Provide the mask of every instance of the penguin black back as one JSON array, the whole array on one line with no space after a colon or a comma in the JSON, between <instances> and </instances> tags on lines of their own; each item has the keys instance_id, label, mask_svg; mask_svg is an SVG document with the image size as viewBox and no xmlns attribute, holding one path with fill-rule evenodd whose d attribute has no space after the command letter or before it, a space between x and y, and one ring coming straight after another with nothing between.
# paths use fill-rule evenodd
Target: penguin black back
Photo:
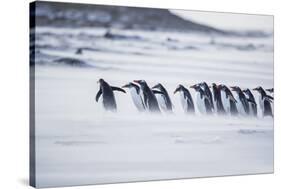
<instances>
[{"instance_id":1,"label":"penguin black back","mask_svg":"<svg viewBox=\"0 0 281 189\"><path fill-rule=\"evenodd\" d=\"M96 101L97 103L101 95L103 98L103 105L106 111L107 110L111 111L115 111L117 110L117 106L114 94L113 92L114 90L119 91L125 93L127 93L124 90L118 87L110 86L107 82L102 79L99 79L98 83L100 84L100 88L97 94L96 95Z\"/></svg>"},{"instance_id":2,"label":"penguin black back","mask_svg":"<svg viewBox=\"0 0 281 189\"><path fill-rule=\"evenodd\" d=\"M183 86L184 85L179 85L174 92L174 94L178 92L182 92L182 99L181 99L184 110L187 113L194 113L195 109L194 107L194 103L191 95L188 89Z\"/></svg>"},{"instance_id":3,"label":"penguin black back","mask_svg":"<svg viewBox=\"0 0 281 189\"><path fill-rule=\"evenodd\" d=\"M170 97L167 91L163 86L163 85L159 83L153 87L151 88L154 89L159 89L162 94L159 95L162 95L164 98L166 107L168 111L172 111L173 107Z\"/></svg>"},{"instance_id":4,"label":"penguin black back","mask_svg":"<svg viewBox=\"0 0 281 189\"><path fill-rule=\"evenodd\" d=\"M225 112L222 102L221 95L221 91L220 91L221 89L214 83L212 83L212 87L214 99L214 103L216 106L218 115L219 114L224 114Z\"/></svg>"},{"instance_id":5,"label":"penguin black back","mask_svg":"<svg viewBox=\"0 0 281 189\"><path fill-rule=\"evenodd\" d=\"M134 80L134 82L138 83L141 87L143 93L144 101L145 105L150 112L160 112L160 110L157 100L156 96L154 94L147 84L146 81L142 80Z\"/></svg>"}]
</instances>

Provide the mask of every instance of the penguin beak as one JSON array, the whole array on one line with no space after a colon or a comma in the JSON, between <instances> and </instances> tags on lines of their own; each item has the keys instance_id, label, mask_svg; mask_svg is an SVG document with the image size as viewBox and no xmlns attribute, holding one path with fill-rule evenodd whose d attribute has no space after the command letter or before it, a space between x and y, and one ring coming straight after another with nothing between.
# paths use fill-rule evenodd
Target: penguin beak
<instances>
[{"instance_id":1,"label":"penguin beak","mask_svg":"<svg viewBox=\"0 0 281 189\"><path fill-rule=\"evenodd\" d=\"M255 88L253 89L251 89L257 91L259 89Z\"/></svg>"},{"instance_id":2,"label":"penguin beak","mask_svg":"<svg viewBox=\"0 0 281 189\"><path fill-rule=\"evenodd\" d=\"M230 86L230 88L234 91L235 91L235 87L234 86Z\"/></svg>"},{"instance_id":3,"label":"penguin beak","mask_svg":"<svg viewBox=\"0 0 281 189\"><path fill-rule=\"evenodd\" d=\"M127 84L123 86L121 87L123 88L128 88L130 86Z\"/></svg>"},{"instance_id":4,"label":"penguin beak","mask_svg":"<svg viewBox=\"0 0 281 189\"><path fill-rule=\"evenodd\" d=\"M189 87L191 88L195 88L196 85L192 85L192 86Z\"/></svg>"},{"instance_id":5,"label":"penguin beak","mask_svg":"<svg viewBox=\"0 0 281 189\"><path fill-rule=\"evenodd\" d=\"M177 88L176 89L174 92L175 95L179 90L179 87Z\"/></svg>"},{"instance_id":6,"label":"penguin beak","mask_svg":"<svg viewBox=\"0 0 281 189\"><path fill-rule=\"evenodd\" d=\"M141 80L133 80L133 82L140 84Z\"/></svg>"}]
</instances>

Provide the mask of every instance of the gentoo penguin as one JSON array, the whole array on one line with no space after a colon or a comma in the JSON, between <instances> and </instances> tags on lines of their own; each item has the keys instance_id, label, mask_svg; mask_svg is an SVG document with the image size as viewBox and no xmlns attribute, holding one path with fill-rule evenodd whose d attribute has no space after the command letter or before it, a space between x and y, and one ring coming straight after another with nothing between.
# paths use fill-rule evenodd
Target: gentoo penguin
<instances>
[{"instance_id":1,"label":"gentoo penguin","mask_svg":"<svg viewBox=\"0 0 281 189\"><path fill-rule=\"evenodd\" d=\"M221 91L219 87L214 83L213 82L211 87L213 92L214 107L217 113L221 115L221 114L225 114L225 110L222 103L221 95Z\"/></svg>"},{"instance_id":2,"label":"gentoo penguin","mask_svg":"<svg viewBox=\"0 0 281 189\"><path fill-rule=\"evenodd\" d=\"M234 97L229 88L228 88L224 85L218 85L219 90L220 88L222 102L224 109L226 113L234 116L238 114L237 106L236 105L236 101Z\"/></svg>"},{"instance_id":3,"label":"gentoo penguin","mask_svg":"<svg viewBox=\"0 0 281 189\"><path fill-rule=\"evenodd\" d=\"M261 87L256 87L258 88L254 88L253 90L258 91L259 95L259 101L260 107L262 111L262 116L270 116L274 117L273 116L271 105L270 103L271 103L273 99L274 98L266 94L265 90Z\"/></svg>"},{"instance_id":4,"label":"gentoo penguin","mask_svg":"<svg viewBox=\"0 0 281 189\"><path fill-rule=\"evenodd\" d=\"M125 93L126 93L126 91L118 87L111 86L106 82L102 79L99 79L98 83L100 84L100 88L97 94L96 95L96 101L97 103L99 99L102 94L103 100L103 105L106 111L107 110L112 111L116 111L117 107L114 94L113 91L119 91Z\"/></svg>"},{"instance_id":5,"label":"gentoo penguin","mask_svg":"<svg viewBox=\"0 0 281 189\"><path fill-rule=\"evenodd\" d=\"M160 109L158 104L157 99L155 95L151 89L150 89L145 80L134 80L134 82L138 83L141 87L141 89L143 94L143 98L145 106L150 112L160 112Z\"/></svg>"},{"instance_id":6,"label":"gentoo penguin","mask_svg":"<svg viewBox=\"0 0 281 189\"><path fill-rule=\"evenodd\" d=\"M209 87L206 82L203 82L199 83L199 85L204 91L207 96L210 100L211 106L213 110L214 108L214 106L212 94L209 88Z\"/></svg>"},{"instance_id":7,"label":"gentoo penguin","mask_svg":"<svg viewBox=\"0 0 281 189\"><path fill-rule=\"evenodd\" d=\"M174 94L178 92L180 93L181 98L181 102L183 109L185 113L193 113L195 112L194 103L191 95L188 89L183 86L184 85L179 85L174 92Z\"/></svg>"},{"instance_id":8,"label":"gentoo penguin","mask_svg":"<svg viewBox=\"0 0 281 189\"><path fill-rule=\"evenodd\" d=\"M146 110L145 107L143 100L140 93L141 93L141 90L139 86L131 82L127 84L121 87L124 88L128 88L130 91L133 101L133 102L137 108L138 110L138 111L142 112Z\"/></svg>"},{"instance_id":9,"label":"gentoo penguin","mask_svg":"<svg viewBox=\"0 0 281 189\"><path fill-rule=\"evenodd\" d=\"M245 94L249 103L249 114L255 116L257 116L257 105L254 97L252 93L249 89L244 89L243 91Z\"/></svg>"},{"instance_id":10,"label":"gentoo penguin","mask_svg":"<svg viewBox=\"0 0 281 189\"><path fill-rule=\"evenodd\" d=\"M197 93L196 98L196 102L198 109L201 114L208 114L212 113L212 109L211 100L210 101L209 96L207 96L204 90L198 85L194 85L192 86L189 87L195 89L195 90Z\"/></svg>"},{"instance_id":11,"label":"gentoo penguin","mask_svg":"<svg viewBox=\"0 0 281 189\"><path fill-rule=\"evenodd\" d=\"M170 112L170 114L173 110L173 106L171 100L167 91L163 86L162 84L158 83L158 84L152 87L152 89L157 89L163 94L155 93L155 90L152 91L156 94L160 94L156 96L158 100L158 105L159 103L160 108L166 112Z\"/></svg>"},{"instance_id":12,"label":"gentoo penguin","mask_svg":"<svg viewBox=\"0 0 281 189\"><path fill-rule=\"evenodd\" d=\"M236 98L237 103L237 107L239 112L243 115L249 115L249 105L248 100L242 91L240 87L236 86L231 86L233 87L229 87L234 91L235 91L237 95L237 100Z\"/></svg>"}]
</instances>

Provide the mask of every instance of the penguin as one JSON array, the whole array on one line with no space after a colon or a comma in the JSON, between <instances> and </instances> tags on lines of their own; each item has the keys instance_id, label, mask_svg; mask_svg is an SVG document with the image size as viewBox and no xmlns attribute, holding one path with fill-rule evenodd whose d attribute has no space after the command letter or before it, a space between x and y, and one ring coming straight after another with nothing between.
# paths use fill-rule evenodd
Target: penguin
<instances>
[{"instance_id":1,"label":"penguin","mask_svg":"<svg viewBox=\"0 0 281 189\"><path fill-rule=\"evenodd\" d=\"M249 115L249 105L248 100L242 91L240 87L236 86L233 86L229 88L233 89L232 90L236 92L237 96L238 99L236 99L237 103L237 107L241 114L244 115Z\"/></svg>"},{"instance_id":2,"label":"penguin","mask_svg":"<svg viewBox=\"0 0 281 189\"><path fill-rule=\"evenodd\" d=\"M97 103L99 99L102 94L103 100L103 105L105 109L105 110L114 112L118 109L117 108L115 97L113 91L119 91L125 93L126 93L126 91L118 87L110 86L107 82L102 79L99 79L98 82L100 84L100 88L95 98L95 99Z\"/></svg>"},{"instance_id":3,"label":"penguin","mask_svg":"<svg viewBox=\"0 0 281 189\"><path fill-rule=\"evenodd\" d=\"M157 89L161 91L158 91L162 93L162 94L157 93L155 90L153 90L154 94L160 94L156 96L158 100L158 105L159 103L160 108L166 112L171 113L173 110L173 106L171 100L167 91L163 86L162 84L158 83L158 84L152 87L152 89Z\"/></svg>"},{"instance_id":4,"label":"penguin","mask_svg":"<svg viewBox=\"0 0 281 189\"><path fill-rule=\"evenodd\" d=\"M139 84L142 90L144 103L145 107L151 112L161 113L159 106L157 99L154 93L149 87L146 82L145 80L134 80L134 82ZM155 93L159 93L163 94L160 92L155 92Z\"/></svg>"},{"instance_id":5,"label":"penguin","mask_svg":"<svg viewBox=\"0 0 281 189\"><path fill-rule=\"evenodd\" d=\"M263 117L265 116L269 116L273 117L273 111L272 113L271 103L273 99L274 98L266 94L265 90L261 87L260 86L253 89L253 90L257 91L259 94L259 101L260 107L262 111L262 115Z\"/></svg>"},{"instance_id":6,"label":"penguin","mask_svg":"<svg viewBox=\"0 0 281 189\"><path fill-rule=\"evenodd\" d=\"M194 103L191 95L188 89L183 86L184 85L179 85L174 92L175 95L178 91L180 93L181 97L181 102L183 109L185 113L191 113L193 114L195 112Z\"/></svg>"},{"instance_id":7,"label":"penguin","mask_svg":"<svg viewBox=\"0 0 281 189\"><path fill-rule=\"evenodd\" d=\"M212 94L210 89L209 88L209 87L206 82L202 82L200 83L199 84L199 85L204 91L207 96L210 100L210 103L213 110L214 108L214 106Z\"/></svg>"},{"instance_id":8,"label":"penguin","mask_svg":"<svg viewBox=\"0 0 281 189\"><path fill-rule=\"evenodd\" d=\"M211 102L208 95L206 95L205 91L199 86L201 85L197 85L197 84L189 87L195 89L196 93L197 91L196 100L198 109L201 114L211 114L212 112L212 107Z\"/></svg>"},{"instance_id":9,"label":"penguin","mask_svg":"<svg viewBox=\"0 0 281 189\"><path fill-rule=\"evenodd\" d=\"M249 114L256 117L257 115L257 105L254 97L252 93L249 89L245 89L243 90L242 90L245 94L249 103Z\"/></svg>"},{"instance_id":10,"label":"penguin","mask_svg":"<svg viewBox=\"0 0 281 189\"><path fill-rule=\"evenodd\" d=\"M141 96L141 90L139 86L131 82L127 84L121 87L124 88L128 88L130 91L134 105L135 105L139 112L144 112L146 110L143 100Z\"/></svg>"},{"instance_id":11,"label":"penguin","mask_svg":"<svg viewBox=\"0 0 281 189\"><path fill-rule=\"evenodd\" d=\"M222 103L221 94L220 88L214 83L213 82L211 88L213 92L213 96L214 108L216 110L217 114L221 114L219 115L225 114L225 110Z\"/></svg>"},{"instance_id":12,"label":"penguin","mask_svg":"<svg viewBox=\"0 0 281 189\"><path fill-rule=\"evenodd\" d=\"M221 97L223 106L226 113L232 115L232 116L236 116L238 113L238 112L236 104L237 102L234 97L229 88L224 85L218 85L218 87L221 93Z\"/></svg>"}]
</instances>

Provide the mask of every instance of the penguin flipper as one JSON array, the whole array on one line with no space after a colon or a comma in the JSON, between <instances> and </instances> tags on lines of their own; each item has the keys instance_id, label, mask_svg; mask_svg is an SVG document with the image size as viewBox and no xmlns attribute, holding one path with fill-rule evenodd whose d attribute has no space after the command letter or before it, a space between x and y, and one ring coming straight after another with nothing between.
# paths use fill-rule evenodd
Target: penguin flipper
<instances>
[{"instance_id":1,"label":"penguin flipper","mask_svg":"<svg viewBox=\"0 0 281 189\"><path fill-rule=\"evenodd\" d=\"M97 92L95 99L97 103L102 93L102 91L103 90L99 89L98 94Z\"/></svg>"},{"instance_id":2,"label":"penguin flipper","mask_svg":"<svg viewBox=\"0 0 281 189\"><path fill-rule=\"evenodd\" d=\"M255 105L256 105L256 102L254 100L248 99L247 100L247 101Z\"/></svg>"},{"instance_id":3,"label":"penguin flipper","mask_svg":"<svg viewBox=\"0 0 281 189\"><path fill-rule=\"evenodd\" d=\"M266 95L265 98L267 98L271 100L275 100L274 99L272 96Z\"/></svg>"},{"instance_id":4,"label":"penguin flipper","mask_svg":"<svg viewBox=\"0 0 281 189\"><path fill-rule=\"evenodd\" d=\"M112 90L115 91L119 91L125 93L127 92L123 89L118 87L111 86Z\"/></svg>"}]
</instances>

